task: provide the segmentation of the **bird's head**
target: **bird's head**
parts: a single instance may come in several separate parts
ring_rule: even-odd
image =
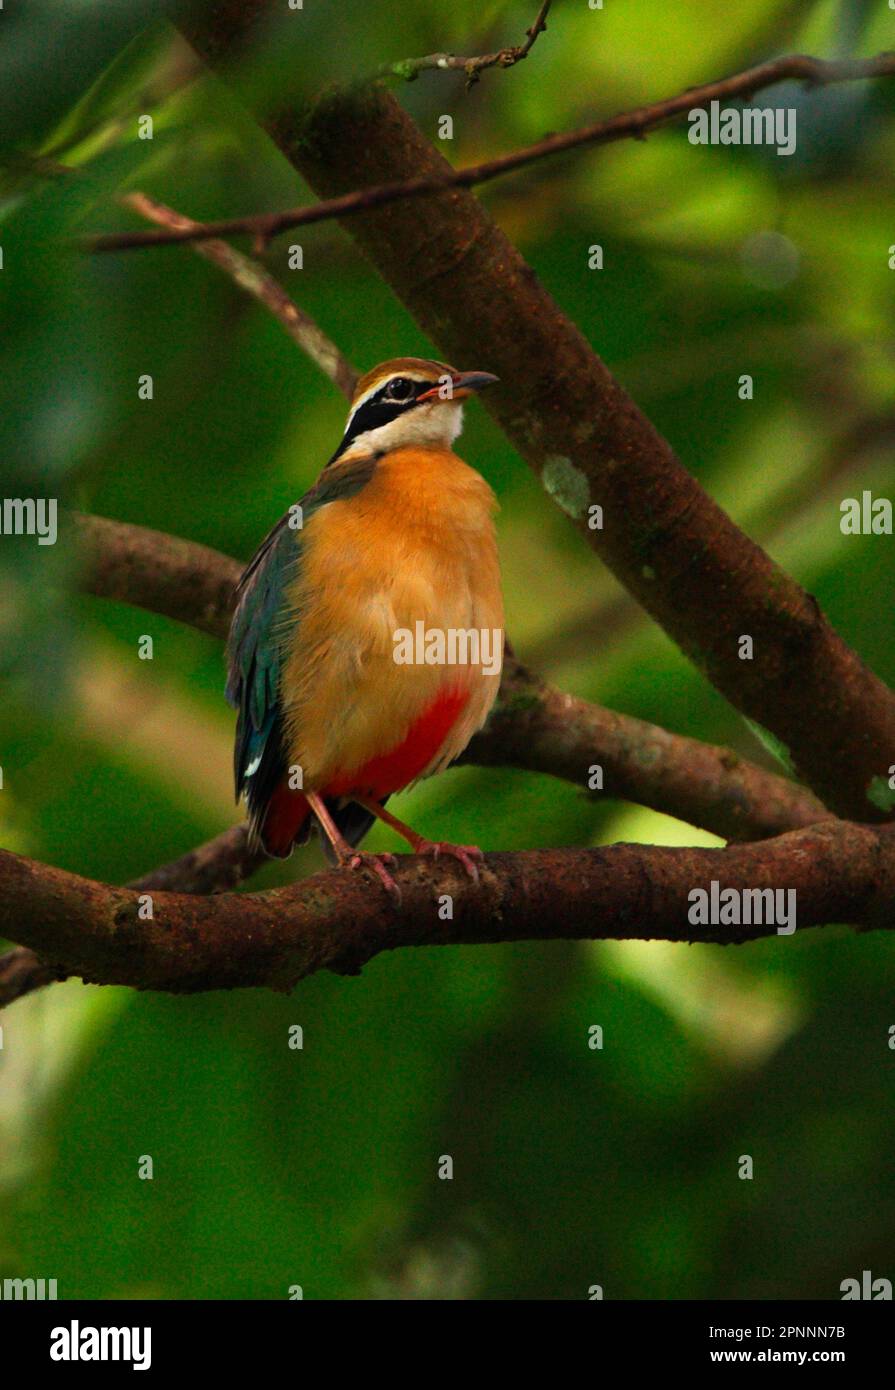
[[[382,363],[360,378],[356,386],[342,441],[330,463],[351,454],[370,451],[385,452],[410,445],[449,448],[462,426],[462,403],[471,394],[498,380],[486,372],[459,372],[446,364],[430,360],[407,357]]]

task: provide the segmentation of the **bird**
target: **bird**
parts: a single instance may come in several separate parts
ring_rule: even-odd
[[[458,370],[434,360],[403,356],[377,365],[356,383],[342,439],[313,486],[283,516],[264,539],[239,579],[228,645],[227,699],[237,712],[234,761],[236,797],[246,796],[250,845],[283,859],[316,828],[332,864],[372,869],[388,892],[400,899],[392,854],[368,854],[356,848],[376,819],[391,827],[418,854],[453,856],[476,882],[482,855],[478,847],[430,840],[399,820],[384,804],[395,794],[453,763],[485,722],[498,694],[504,613],[495,525],[496,496],[481,474],[452,452],[467,399],[498,380],[491,372]],[[486,634],[491,634],[498,659],[485,660]]]

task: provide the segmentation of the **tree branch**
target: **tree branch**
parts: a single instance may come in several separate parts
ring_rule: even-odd
[[[74,513],[69,516],[81,554],[81,586],[87,593],[125,603],[167,616],[215,637],[226,639],[233,609],[236,586],[243,568],[237,561],[203,545],[157,531],[96,516]]]
[[[249,849],[246,827],[239,825],[230,829],[187,854],[131,882],[128,887],[139,893],[161,890],[186,894],[209,894],[232,888],[255,871],[265,859],[263,852]],[[22,946],[0,956],[0,1009],[48,984],[64,980],[72,972],[65,966],[46,963],[32,950]]]
[[[617,845],[598,849],[539,850],[486,856],[478,885],[458,867],[404,856],[395,872],[403,900],[397,908],[372,874],[333,870],[283,890],[202,897],[161,892],[152,894],[152,919],[141,920],[136,892],[97,883],[0,851],[0,933],[13,935],[47,960],[88,981],[180,992],[262,986],[285,990],[320,969],[353,974],[380,951],[408,946],[560,939],[639,939],[731,943],[776,934],[775,925],[693,925],[688,918],[693,888],[795,890],[798,927],[843,920],[869,927],[891,929],[895,907],[895,826],[871,827],[833,821],[752,845],[716,850]],[[451,899],[452,917],[444,919],[445,895]]]
[[[526,58],[540,33],[546,30],[546,20],[553,0],[543,0],[534,23],[526,31],[526,39],[523,44],[504,48],[492,53],[476,57],[460,57],[444,52],[431,54],[420,58],[400,60],[382,65],[376,75],[382,78],[395,77],[409,81],[415,80],[425,70],[460,70],[466,74],[468,88],[480,79],[481,72],[496,65],[508,69]]]
[[[301,226],[369,212],[399,201],[412,199],[453,188],[470,188],[531,165],[543,159],[586,146],[604,145],[625,138],[643,138],[646,133],[714,100],[748,99],[758,91],[785,80],[799,80],[815,86],[895,75],[895,53],[886,52],[869,59],[828,61],[805,55],[786,55],[739,73],[683,91],[675,96],[566,133],[552,135],[525,148],[457,170],[440,159],[438,170],[356,188],[314,204],[271,213],[254,214],[177,228],[92,235],[78,243],[87,251],[106,252],[162,246],[246,233],[263,245],[282,232]],[[195,31],[188,36],[201,47],[201,39]]]
[[[498,701],[484,730],[475,736],[460,761],[481,766],[505,766],[549,774],[588,789],[591,768],[601,767],[604,790],[590,792],[593,799],[609,798],[630,801],[696,825],[732,842],[757,840],[830,818],[832,814],[805,788],[761,768],[727,749],[675,734],[653,724],[584,701],[552,687],[511,657],[505,660]]]

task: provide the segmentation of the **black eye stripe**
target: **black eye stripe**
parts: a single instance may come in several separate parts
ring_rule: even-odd
[[[390,402],[380,398],[374,398],[368,402],[357,412],[352,423],[352,434],[358,434],[385,424],[402,413],[406,407],[405,403]]]
[[[412,378],[398,376],[388,380],[356,411],[342,441],[328,463],[334,463],[360,435],[381,427],[396,419],[403,413],[414,406],[418,397],[432,388],[435,383],[426,380],[418,381]],[[405,383],[409,393],[402,399],[392,399],[388,392],[399,382],[399,391]]]

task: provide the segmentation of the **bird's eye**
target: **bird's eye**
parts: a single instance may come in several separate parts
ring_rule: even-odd
[[[410,379],[398,377],[390,381],[384,396],[385,400],[401,403],[409,401],[413,397],[415,384]]]

